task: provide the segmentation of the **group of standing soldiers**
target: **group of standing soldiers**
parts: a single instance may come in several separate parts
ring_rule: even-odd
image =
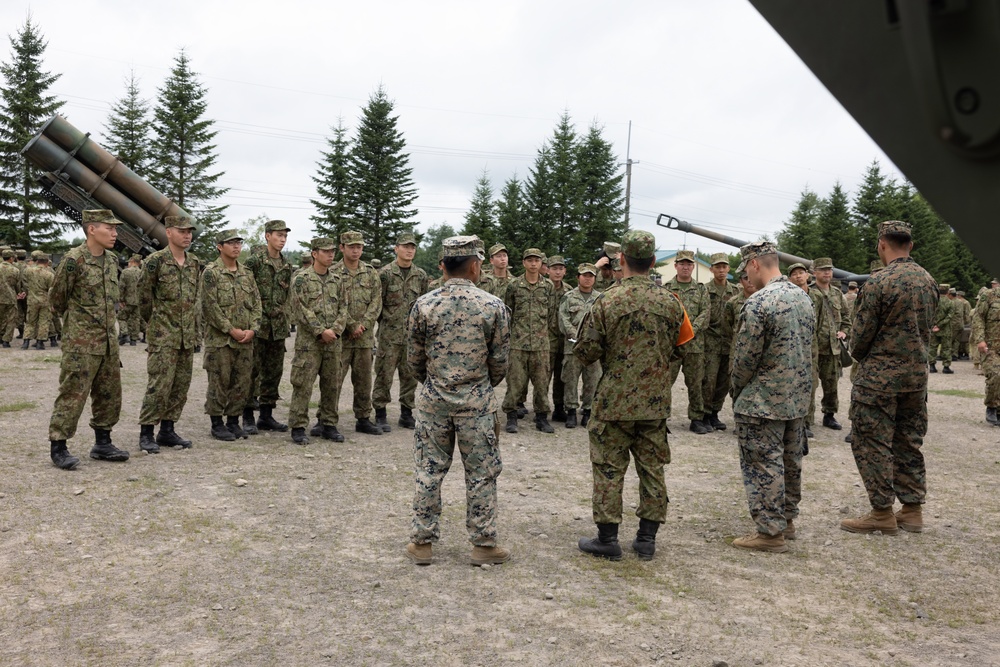
[[[37,250],[32,252],[29,260],[26,251],[3,246],[0,251],[0,346],[10,349],[16,329],[19,338],[23,340],[22,349],[28,349],[31,341],[35,341],[35,349],[44,350],[46,340],[52,348],[58,346],[57,339],[61,334],[61,320],[53,315],[48,296],[54,277],[48,254]]]

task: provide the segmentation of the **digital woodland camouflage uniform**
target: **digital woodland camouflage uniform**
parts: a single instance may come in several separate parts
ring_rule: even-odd
[[[560,342],[564,349],[564,359],[561,371],[564,385],[564,405],[567,410],[572,411],[582,407],[585,416],[589,417],[597,385],[601,375],[601,365],[597,361],[584,365],[573,352],[580,324],[596,299],[601,293],[594,289],[586,294],[577,287],[566,293],[559,305],[558,316],[559,327],[563,337]],[[578,275],[588,273],[596,276],[598,271],[593,264],[580,264],[577,269]],[[579,382],[583,377],[582,400]],[[589,420],[581,425],[586,426]]]
[[[121,343],[128,342],[134,345],[139,339],[143,329],[141,325],[139,284],[142,272],[141,266],[131,264],[120,273],[121,308],[118,314],[119,324],[119,339]]]
[[[817,285],[810,286],[810,295],[814,297],[816,317],[816,336],[818,344],[818,365],[817,372],[823,392],[821,407],[824,417],[824,425],[839,429],[840,427],[832,417],[839,411],[838,382],[841,368],[840,359],[841,344],[837,336],[839,332],[849,334],[851,325],[843,295],[838,287],[833,282],[825,291]],[[831,258],[817,258],[813,264],[813,269],[834,268]]]
[[[994,287],[983,293],[980,298],[973,316],[972,341],[976,347],[981,342],[987,343],[987,351],[980,362],[985,378],[985,405],[987,409],[987,421],[996,425],[998,424],[997,410],[1000,406],[1000,287]]]
[[[48,255],[41,253],[33,257],[38,261],[46,260],[45,264],[39,263],[25,269],[22,278],[22,291],[26,293],[27,313],[24,331],[24,339],[26,344],[29,340],[35,340],[40,349],[44,349],[44,341],[50,337],[52,317],[49,299],[49,292],[54,280],[54,274],[47,264]]]
[[[713,278],[706,286],[710,300],[708,324],[704,334],[705,368],[702,392],[706,420],[714,428],[724,431],[725,425],[718,419],[718,414],[722,409],[729,392],[730,376],[730,355],[733,338],[732,324],[726,319],[726,304],[742,290],[727,280],[721,285],[716,284]],[[711,263],[713,267],[720,264],[728,265],[728,257],[724,252],[711,255]]]
[[[785,551],[783,533],[797,516],[801,492],[802,459],[805,443],[805,419],[812,380],[812,339],[816,320],[811,300],[800,288],[781,275],[770,279],[764,287],[747,298],[741,309],[737,326],[738,333],[733,351],[731,384],[742,473],[750,511],[758,534],[778,539],[766,550]],[[743,246],[741,270],[753,259],[777,255],[775,245],[765,242]],[[749,541],[733,545],[754,548],[752,538],[742,538]]]
[[[692,422],[692,430],[698,430],[696,423],[701,424],[706,411],[703,393],[703,387],[705,371],[705,338],[710,319],[711,311],[709,294],[707,288],[692,277],[688,283],[682,283],[675,277],[664,286],[681,300],[694,329],[695,338],[680,349],[680,356],[671,363],[670,388],[672,387],[682,369],[689,399],[688,410],[688,417]],[[676,254],[675,262],[687,261],[694,262],[694,251],[682,250]]]
[[[409,314],[407,361],[420,385],[416,397],[416,427],[414,439],[415,479],[410,555],[419,565],[431,562],[429,544],[440,539],[441,485],[451,465],[456,443],[465,469],[467,510],[466,525],[473,548],[472,563],[505,561],[507,553],[495,547],[497,540],[497,480],[502,468],[496,425],[497,400],[493,389],[503,380],[507,368],[510,339],[509,315],[501,300],[475,287],[469,280],[452,278],[439,289],[418,298]],[[453,237],[444,241],[445,257],[479,257],[474,237]]]
[[[930,372],[937,372],[935,359],[943,361],[943,368],[950,372],[952,352],[952,322],[956,315],[955,303],[947,295],[950,288],[948,284],[938,285],[939,297],[934,325],[939,328],[937,332],[931,332],[930,347]]]

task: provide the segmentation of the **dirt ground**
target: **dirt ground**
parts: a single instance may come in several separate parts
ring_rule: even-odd
[[[177,431],[196,442],[192,450],[139,454],[137,417],[145,384],[145,347],[123,348],[124,408],[113,438],[134,455],[125,465],[90,460],[89,408],[69,449],[83,460],[75,472],[57,471],[48,460],[47,425],[59,372],[59,351],[0,350],[0,595],[0,665],[507,665],[827,665],[1000,665],[1000,607],[998,603],[1000,430],[983,422],[983,380],[968,362],[954,363],[955,376],[931,375],[930,430],[924,446],[929,483],[925,533],[862,537],[838,530],[839,519],[867,511],[867,500],[844,434],[819,427],[805,463],[799,535],[788,554],[759,554],[733,549],[731,539],[752,530],[739,471],[731,409],[723,414],[731,429],[699,437],[686,431],[684,383],[677,382],[667,482],[672,504],[652,562],[639,562],[627,548],[638,522],[631,513],[621,528],[627,556],[619,563],[600,562],[578,552],[577,538],[593,534],[586,430],[557,427],[555,436],[535,432],[529,415],[519,434],[502,436],[504,470],[499,482],[501,543],[514,551],[509,563],[484,569],[469,566],[461,465],[446,479],[442,537],[430,567],[415,567],[404,557],[413,489],[412,431],[397,428],[380,438],[355,434],[348,380],[341,402],[344,443],[293,444],[287,434],[265,434],[232,444],[212,441],[203,408],[206,380],[198,357],[190,399]],[[840,381],[841,419],[846,424],[849,380]],[[625,504],[635,506],[638,484],[630,471]],[[388,411],[394,425],[398,404]],[[284,420],[286,403],[275,411]]]

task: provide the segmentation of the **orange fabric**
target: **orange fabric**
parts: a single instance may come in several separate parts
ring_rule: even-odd
[[[682,345],[690,341],[694,338],[694,334],[693,327],[685,309],[682,325],[681,325],[678,337],[675,345],[678,346]]]

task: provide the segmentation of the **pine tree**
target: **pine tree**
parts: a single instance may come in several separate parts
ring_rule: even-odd
[[[624,211],[623,174],[619,173],[619,162],[609,142],[603,138],[601,129],[596,123],[591,125],[586,136],[582,138],[577,148],[577,161],[581,191],[579,234],[570,239],[566,252],[568,262],[577,263],[594,261],[598,250],[606,240],[620,239],[625,231],[625,223],[622,217]]]
[[[153,152],[151,136],[152,123],[149,118],[149,102],[141,97],[139,82],[133,69],[126,80],[126,91],[124,96],[115,102],[105,125],[105,148],[114,155],[127,167],[143,178],[149,178]]]
[[[310,200],[318,212],[310,218],[314,223],[314,230],[317,236],[333,238],[339,242],[340,234],[355,225],[351,207],[351,195],[352,181],[348,161],[351,145],[342,118],[338,118],[338,124],[332,128],[333,136],[327,139],[328,151],[322,153],[322,160],[318,163],[319,175],[312,177],[317,186],[318,198]]]
[[[154,148],[153,183],[164,194],[192,215],[202,228],[202,232],[192,245],[192,250],[207,260],[216,257],[215,233],[221,230],[226,205],[213,205],[213,201],[224,195],[228,190],[217,185],[222,173],[209,173],[217,162],[216,147],[212,142],[218,132],[212,129],[214,121],[203,117],[207,109],[206,90],[190,67],[190,62],[185,52],[181,50],[163,87],[158,89],[158,98],[154,113]]]
[[[822,255],[818,226],[817,221],[824,202],[816,193],[806,188],[801,195],[799,201],[782,231],[778,233],[777,238],[779,249],[787,253],[809,259]]]
[[[525,188],[525,199],[534,229],[534,238],[527,241],[530,246],[539,248],[547,254],[565,254],[570,243],[579,231],[582,215],[582,186],[577,164],[577,136],[568,114],[563,112],[550,142],[543,145],[529,174]]]
[[[505,183],[496,202],[498,235],[497,240],[506,246],[512,264],[521,257],[521,252],[531,246],[534,228],[526,211],[526,204],[521,183],[515,174],[509,179]]]
[[[863,253],[857,242],[856,231],[850,222],[850,201],[847,193],[838,180],[834,185],[830,194],[824,201],[818,215],[817,222],[821,256],[832,258],[835,268],[851,271],[862,271],[862,259]]]
[[[414,259],[414,264],[425,270],[432,279],[440,276],[441,272],[438,267],[439,262],[438,256],[445,239],[456,235],[455,230],[449,225],[442,223],[430,227],[420,240]]]
[[[49,249],[62,245],[59,240],[63,226],[68,226],[69,222],[60,222],[54,215],[54,208],[44,196],[36,181],[40,172],[23,158],[20,151],[45,121],[65,103],[46,93],[60,76],[42,70],[42,58],[47,44],[29,16],[15,37],[9,38],[12,49],[11,61],[0,65],[0,73],[4,79],[0,94],[0,238],[12,245],[28,249],[40,248]]]
[[[906,209],[901,219],[911,224],[914,246],[911,254],[915,261],[928,271],[939,282],[949,282],[955,279],[955,258],[951,244],[952,233],[949,227],[924,198],[907,184],[903,191],[908,195]]]
[[[487,249],[497,242],[497,207],[493,199],[494,192],[489,177],[488,171],[484,169],[478,180],[471,200],[469,209],[465,215],[465,224],[461,230],[461,235],[476,235],[481,239]]]
[[[349,169],[352,181],[351,191],[351,203],[357,230],[363,233],[367,247],[366,255],[384,260],[391,256],[397,235],[411,229],[417,210],[412,207],[416,194],[403,135],[397,127],[398,116],[392,116],[394,105],[381,85],[363,108],[356,138],[349,154]]]
[[[879,222],[901,218],[906,206],[905,198],[901,198],[898,186],[894,179],[890,179],[883,175],[879,162],[875,159],[868,168],[851,210],[851,222],[855,229],[862,265],[859,270],[867,271],[870,262],[877,258],[876,246]]]

